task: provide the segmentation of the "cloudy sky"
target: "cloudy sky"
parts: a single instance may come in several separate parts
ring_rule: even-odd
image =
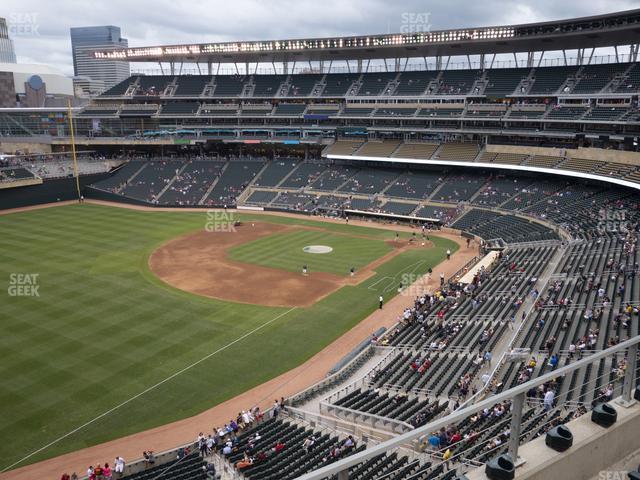
[[[59,68],[68,74],[73,74],[69,27],[109,24],[119,26],[131,46],[241,40],[252,40],[399,32],[407,20],[421,21],[427,14],[431,30],[449,28],[524,23],[597,14],[640,7],[640,0],[538,0],[534,2],[519,0],[449,0],[445,2],[434,0],[295,0],[133,0],[109,0],[95,3],[84,0],[1,0],[0,15],[7,18],[19,63],[45,63]]]

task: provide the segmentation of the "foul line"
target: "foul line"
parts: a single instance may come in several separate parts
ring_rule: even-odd
[[[40,448],[34,451],[18,461],[2,469],[0,473],[3,473],[53,445],[81,430],[87,426],[108,415],[134,400],[155,389],[161,385],[183,373],[206,360],[262,329],[270,324],[286,315],[298,307],[293,307],[288,310],[250,331],[233,341],[211,353],[205,356],[188,366],[164,379],[107,411]]]

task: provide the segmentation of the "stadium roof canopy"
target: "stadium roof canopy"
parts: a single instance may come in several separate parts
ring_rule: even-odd
[[[155,46],[120,49],[101,49],[93,51],[95,58],[136,62],[229,63],[294,62],[454,56],[568,50],[633,45],[637,45],[640,40],[640,9],[626,11],[588,17],[528,24],[375,35],[300,39],[232,42]]]

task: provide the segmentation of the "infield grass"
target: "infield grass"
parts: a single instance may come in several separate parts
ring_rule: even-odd
[[[293,231],[273,234],[267,237],[258,239],[233,248],[229,250],[229,257],[233,260],[292,271],[300,272],[303,265],[307,265],[309,272],[327,272],[342,276],[349,276],[351,266],[357,270],[391,251],[392,247],[383,241],[362,236],[358,237],[322,231],[301,229]],[[330,246],[333,250],[328,253],[317,254],[304,252],[304,247],[313,245]]]
[[[299,365],[358,323],[376,308],[379,293],[389,298],[396,293],[394,286],[405,272],[423,273],[444,259],[446,248],[457,249],[456,243],[433,237],[434,249],[405,251],[377,269],[377,273],[361,285],[343,287],[310,308],[285,309],[232,303],[197,296],[169,287],[148,270],[148,257],[157,247],[175,237],[204,228],[207,219],[204,213],[145,212],[86,204],[43,209],[0,216],[0,417],[0,470],[5,468],[36,450],[120,404],[126,404],[34,456],[18,466],[119,437],[199,413]],[[370,236],[377,252],[384,253],[384,240],[395,236],[392,231],[256,214],[239,216],[243,219],[319,227],[332,237],[337,233]],[[9,296],[9,289],[17,274],[36,274],[39,296]],[[269,325],[133,400],[128,400],[270,321]],[[214,425],[202,425],[204,431]]]

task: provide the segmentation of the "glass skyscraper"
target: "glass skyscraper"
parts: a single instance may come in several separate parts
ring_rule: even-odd
[[[106,89],[107,89],[130,76],[129,62],[106,60],[99,60],[92,57],[91,52],[96,49],[111,48],[117,49],[128,47],[128,39],[122,38],[120,28],[115,26],[95,26],[91,27],[74,27],[70,29],[74,70],[74,76],[88,77],[97,81],[102,81]]]
[[[16,58],[13,43],[9,36],[7,24],[5,18],[0,18],[0,63],[16,63]]]

